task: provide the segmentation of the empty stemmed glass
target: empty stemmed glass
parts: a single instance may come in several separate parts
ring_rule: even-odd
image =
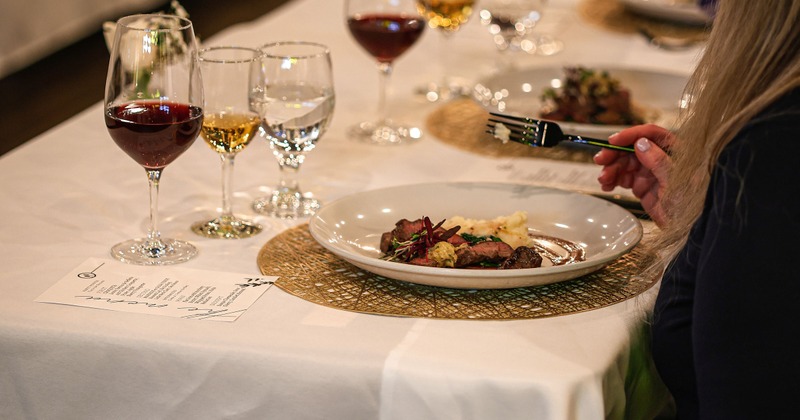
[[[404,143],[421,137],[421,129],[392,121],[388,116],[386,110],[386,96],[394,61],[411,47],[420,37],[425,27],[424,23],[417,14],[414,0],[346,0],[345,13],[348,29],[358,43],[372,56],[377,60],[380,77],[378,108],[378,120],[374,122],[363,122],[351,129],[351,134],[359,139],[380,145]]]
[[[428,101],[435,102],[469,94],[471,87],[451,74],[448,64],[451,60],[452,48],[449,44],[452,37],[463,25],[467,23],[472,13],[475,0],[416,0],[418,13],[426,19],[428,26],[439,31],[440,35],[440,49],[437,59],[442,69],[441,82],[429,82],[425,87],[417,89],[418,93],[423,94]]]
[[[541,30],[541,23],[538,28],[534,28],[528,38],[532,38],[535,47],[532,52],[533,52],[537,55],[548,56],[554,55],[562,51],[564,47],[563,42],[555,36],[548,32]],[[540,0],[541,4],[540,15],[547,15],[552,17],[550,12],[543,10],[547,8],[548,0]],[[551,21],[551,19],[547,18],[547,22]]]
[[[257,199],[253,204],[254,210],[276,217],[288,219],[313,215],[321,207],[318,200],[301,192],[297,176],[306,154],[315,148],[318,140],[326,131],[333,113],[335,102],[331,57],[327,46],[308,42],[279,42],[266,45],[260,48],[262,52],[250,81],[250,107],[262,117],[262,127],[280,167],[281,180],[271,195]]]
[[[551,35],[537,30],[544,13],[547,0],[482,0],[479,14],[481,23],[487,28],[501,56],[498,65],[498,71],[504,71],[514,68],[514,61],[509,54],[513,52],[547,56],[560,52],[563,48],[563,43]]]
[[[163,169],[192,145],[200,131],[203,118],[203,87],[197,60],[197,48],[191,21],[179,17],[163,15],[135,15],[122,18],[116,24],[105,91],[104,107],[105,123],[110,135],[117,145],[146,170],[150,191],[150,215],[148,232],[145,238],[126,241],[114,246],[111,251],[114,257],[125,262],[144,265],[172,264],[189,260],[196,255],[197,249],[188,242],[172,239],[162,238],[158,229],[158,192]]]
[[[250,237],[262,231],[262,227],[256,223],[235,216],[232,211],[232,179],[235,156],[248,145],[258,132],[261,122],[260,116],[249,108],[249,79],[252,67],[257,61],[260,54],[258,50],[241,47],[213,47],[199,51],[199,63],[203,77],[205,96],[205,114],[201,134],[206,143],[220,156],[222,167],[222,208],[219,216],[211,220],[198,222],[191,226],[192,231],[204,237],[233,239]]]
[[[503,58],[500,63],[500,71],[513,67],[513,61],[507,54],[512,51],[533,52],[536,48],[535,42],[525,38],[540,19],[543,5],[543,0],[484,0],[480,3],[481,7],[479,14],[481,22],[488,30],[497,48],[501,53]]]

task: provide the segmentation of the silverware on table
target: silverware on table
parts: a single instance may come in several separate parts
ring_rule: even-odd
[[[631,147],[612,145],[606,140],[598,139],[576,135],[564,134],[559,125],[554,122],[514,116],[491,112],[493,118],[489,118],[486,132],[502,140],[507,140],[535,147],[552,147],[563,141],[590,145],[622,151],[631,152],[635,151]]]

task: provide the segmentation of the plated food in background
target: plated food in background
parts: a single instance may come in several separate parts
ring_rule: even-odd
[[[585,254],[581,247],[568,241],[534,236],[529,234],[526,212],[519,211],[509,216],[501,216],[490,220],[482,219],[468,219],[457,215],[434,224],[428,216],[414,220],[400,219],[392,230],[382,234],[380,244],[381,256],[384,260],[431,267],[480,269],[520,269],[541,267],[546,259],[548,266],[566,264],[583,260]]]
[[[645,120],[641,113],[634,110],[631,101],[631,91],[607,71],[580,67],[566,67],[559,87],[548,86],[544,89],[541,97],[543,104],[539,113],[540,118],[551,120],[589,124],[622,125],[631,125],[642,124]]]
[[[472,98],[482,107],[488,111],[528,118],[541,118],[542,113],[553,112],[551,101],[541,95],[548,89],[553,89],[556,93],[560,92],[565,83],[565,66],[556,67],[536,67],[509,71],[495,74],[479,81],[474,87]],[[636,119],[631,121],[657,124],[666,127],[674,127],[681,107],[685,105],[683,93],[688,76],[684,75],[666,73],[656,70],[622,68],[614,66],[594,65],[572,65],[567,68],[578,68],[591,69],[596,73],[606,73],[618,83],[617,87],[626,90]],[[551,116],[553,121],[557,121],[562,130],[566,133],[602,139],[630,125],[628,122],[616,124],[562,120],[556,120],[555,116]],[[624,94],[616,97],[622,98]]]

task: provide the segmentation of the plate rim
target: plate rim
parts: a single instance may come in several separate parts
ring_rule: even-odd
[[[623,5],[635,13],[646,16],[687,25],[700,26],[706,25],[713,22],[713,18],[709,16],[695,3],[676,3],[670,4],[662,0],[657,1],[649,0],[620,0]]]

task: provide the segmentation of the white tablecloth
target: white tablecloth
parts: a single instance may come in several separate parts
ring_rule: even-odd
[[[624,383],[631,373],[630,350],[641,344],[638,332],[653,299],[654,289],[639,297],[606,308],[573,315],[524,321],[454,321],[376,316],[341,311],[312,304],[272,287],[235,323],[215,323],[39,303],[34,299],[89,257],[107,258],[110,245],[142,234],[146,226],[147,196],[145,173],[110,140],[103,123],[100,103],[0,159],[1,245],[3,269],[0,275],[0,418],[75,419],[175,418],[331,419],[585,419],[622,418],[631,405],[649,401],[627,401]],[[377,72],[372,61],[345,31],[342,0],[297,0],[258,20],[220,33],[207,43],[257,46],[270,41],[300,39],[329,43],[333,55],[337,100],[334,122],[301,171],[301,185],[326,202],[357,191],[434,180],[512,182],[509,165],[523,172],[551,168],[560,172],[574,169],[592,179],[597,167],[551,161],[488,158],[453,148],[429,136],[408,147],[373,147],[356,142],[346,136],[347,126],[373,115],[377,94]],[[200,140],[164,172],[161,191],[162,233],[189,240],[201,248],[199,257],[183,265],[188,268],[259,274],[255,259],[259,250],[271,237],[298,223],[258,217],[267,231],[248,240],[224,241],[197,238],[187,229],[190,223],[212,214],[220,203],[219,158]],[[565,51],[552,57],[526,56],[519,65],[607,64],[689,73],[699,50],[671,54],[648,47],[642,39],[613,33],[581,23],[570,1],[550,1],[549,28],[565,42]],[[437,34],[429,31],[411,51],[396,62],[390,106],[393,114],[419,124],[440,105],[421,102],[413,96],[411,87],[437,78]],[[236,157],[234,209],[251,216],[249,201],[276,183],[279,168],[262,140]],[[486,31],[475,19],[451,40],[460,73],[475,78],[492,72],[496,52]],[[557,178],[549,184],[569,187]]]

